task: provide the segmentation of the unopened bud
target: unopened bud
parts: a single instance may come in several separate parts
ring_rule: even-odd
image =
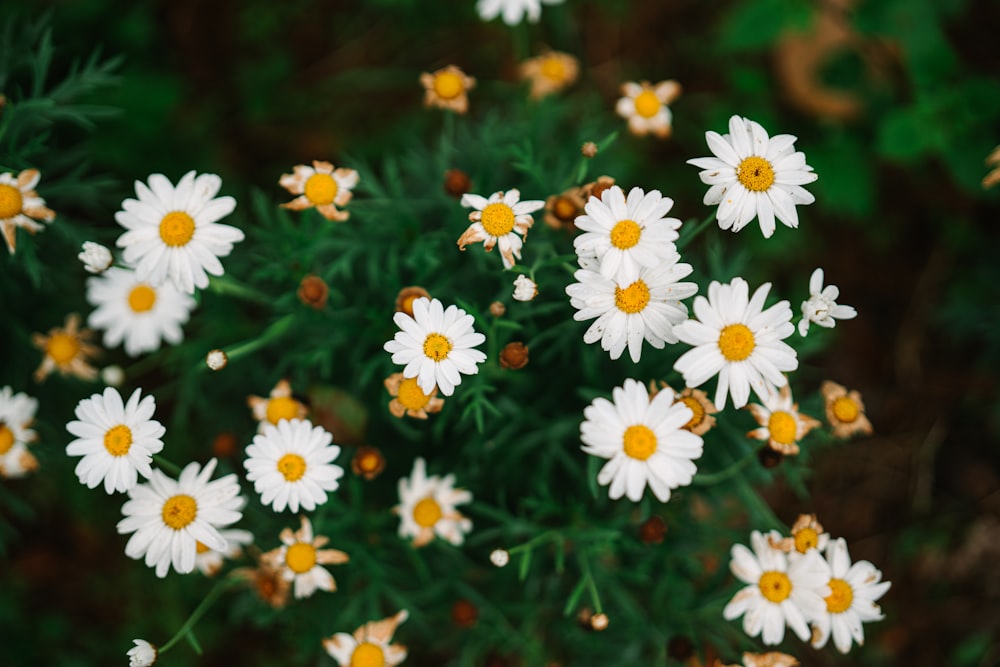
[[[228,358],[225,352],[220,349],[212,349],[206,356],[206,363],[209,368],[214,371],[217,371],[225,368],[228,362]]]
[[[493,565],[501,568],[506,566],[509,562],[510,557],[509,552],[503,549],[496,549],[490,553],[490,559]]]

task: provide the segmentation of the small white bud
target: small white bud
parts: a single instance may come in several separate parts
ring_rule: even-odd
[[[84,265],[85,270],[91,273],[98,274],[102,273],[108,269],[113,263],[113,257],[111,251],[106,247],[100,244],[93,242],[87,241],[83,243],[82,250],[78,255],[78,258]]]
[[[129,663],[130,667],[150,667],[157,661],[158,651],[155,645],[141,639],[133,640],[135,646],[126,653],[130,661]]]
[[[124,370],[119,366],[115,365],[105,367],[101,371],[101,378],[103,383],[108,386],[117,387],[121,386],[125,378]]]
[[[216,371],[220,370],[226,367],[228,360],[226,353],[220,349],[213,349],[206,355],[206,363],[211,370]]]
[[[503,549],[496,549],[490,553],[490,559],[493,565],[497,567],[505,567],[509,562],[510,557],[509,552]]]
[[[536,283],[526,276],[522,274],[517,277],[513,284],[515,288],[513,294],[514,300],[525,302],[533,300],[537,296],[538,292]]]

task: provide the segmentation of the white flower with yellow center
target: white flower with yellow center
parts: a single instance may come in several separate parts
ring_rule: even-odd
[[[75,471],[81,483],[93,489],[103,481],[107,493],[130,491],[136,486],[139,473],[146,479],[152,476],[152,456],[162,450],[165,428],[157,421],[152,419],[155,409],[155,400],[152,395],[140,398],[141,389],[136,389],[125,404],[116,389],[107,386],[102,394],[95,394],[79,402],[75,410],[78,421],[69,422],[65,428],[77,438],[67,445],[66,451],[68,456],[82,456]]]
[[[21,477],[37,468],[37,461],[27,448],[28,444],[37,439],[37,434],[31,427],[38,405],[37,400],[24,393],[13,393],[11,386],[5,386],[0,391],[0,476],[7,478]]]
[[[462,251],[468,244],[482,242],[486,251],[490,251],[497,245],[505,268],[510,268],[516,264],[515,259],[521,259],[522,237],[526,237],[528,230],[534,223],[531,213],[545,207],[545,202],[540,200],[519,201],[519,192],[516,188],[505,192],[499,191],[487,198],[469,193],[462,195],[461,206],[477,209],[469,213],[469,219],[472,223],[456,242]]]
[[[624,83],[621,88],[623,96],[616,104],[616,112],[628,121],[629,130],[634,134],[640,136],[652,133],[661,138],[667,138],[672,132],[672,114],[668,106],[681,95],[681,85],[674,80],[660,81],[655,86],[646,81]]]
[[[880,620],[884,618],[877,601],[889,590],[891,583],[882,581],[882,572],[867,561],[860,561],[852,564],[845,540],[841,538],[830,542],[826,552],[827,575],[830,594],[825,597],[825,609],[815,617],[813,624],[812,647],[819,648],[825,646],[831,635],[838,651],[846,654],[852,646],[852,640],[860,646],[864,643],[863,623]]]
[[[427,395],[431,395],[436,387],[446,396],[451,396],[456,386],[461,383],[460,374],[473,375],[478,373],[477,364],[486,360],[486,354],[473,348],[485,341],[485,336],[473,330],[474,319],[463,310],[453,305],[445,309],[438,299],[419,298],[413,301],[413,317],[401,312],[394,313],[394,321],[401,330],[395,334],[394,339],[385,343],[383,348],[392,354],[392,363],[404,365],[403,376],[407,378],[417,378],[420,389]]]
[[[798,442],[813,429],[821,425],[819,421],[798,411],[798,404],[793,402],[790,388],[787,384],[779,390],[770,389],[762,404],[750,404],[746,406],[761,427],[747,433],[748,437],[763,441],[772,449],[786,455],[795,455],[799,453]]]
[[[101,275],[87,280],[87,300],[96,309],[88,316],[87,323],[92,328],[104,330],[103,341],[105,347],[110,348],[123,342],[126,354],[133,357],[143,353],[159,350],[162,341],[175,346],[183,340],[182,326],[188,321],[190,313],[197,303],[192,297],[182,293],[170,282],[157,286],[138,279],[135,270],[113,267]]]
[[[795,135],[777,135],[771,138],[757,122],[734,115],[729,122],[729,134],[721,135],[713,131],[706,132],[706,140],[715,157],[697,158],[686,162],[702,169],[699,175],[703,183],[711,186],[704,196],[704,205],[718,205],[717,217],[721,229],[738,232],[757,216],[764,238],[770,238],[775,230],[775,217],[790,228],[798,228],[796,205],[812,204],[815,197],[801,186],[816,181],[817,176],[806,163],[804,153],[794,151]]]
[[[675,326],[674,333],[682,342],[695,346],[675,361],[674,368],[683,374],[686,386],[697,387],[718,374],[718,381],[714,403],[720,411],[725,407],[727,394],[732,396],[734,406],[740,408],[747,404],[751,387],[763,399],[767,398],[770,386],[781,387],[788,383],[783,373],[795,370],[799,366],[795,350],[782,341],[794,332],[788,301],[781,301],[765,310],[764,305],[771,283],[763,284],[749,299],[747,282],[741,278],[734,278],[731,283],[723,284],[714,281],[710,283],[707,299],[701,296],[696,297],[693,308],[698,320],[690,319]]]
[[[339,454],[342,448],[332,443],[331,433],[305,419],[282,419],[275,425],[265,424],[263,432],[255,435],[252,444],[247,447],[244,465],[248,472],[247,479],[252,482],[264,505],[271,505],[275,512],[283,511],[286,507],[295,513],[301,508],[310,511],[327,501],[327,491],[337,490],[345,470],[332,462]]]
[[[520,78],[529,80],[531,84],[530,96],[534,98],[539,98],[557,92],[570,85],[577,79],[579,68],[577,59],[569,54],[553,51],[547,51],[541,55],[527,60],[521,63],[519,68]]]
[[[222,568],[226,559],[230,560],[240,557],[243,552],[243,546],[251,544],[253,540],[253,534],[248,531],[239,529],[220,530],[221,537],[226,541],[227,545],[224,550],[212,549],[200,542],[196,543],[196,556],[195,567],[206,576],[215,576]]]
[[[425,90],[424,104],[427,108],[432,106],[446,109],[459,113],[466,113],[468,109],[468,91],[474,87],[476,82],[475,78],[467,75],[463,70],[453,64],[430,73],[425,72],[420,75],[420,81]]]
[[[402,373],[392,373],[383,383],[393,398],[388,405],[391,415],[401,419],[404,415],[418,419],[427,419],[429,414],[440,412],[444,404],[444,399],[438,397],[436,388],[429,395],[421,389],[416,378],[404,378]]]
[[[399,535],[403,538],[413,538],[413,547],[421,547],[427,544],[436,536],[446,540],[454,545],[461,545],[464,540],[464,535],[472,529],[472,522],[455,509],[457,505],[472,502],[472,494],[466,490],[453,488],[455,477],[450,474],[443,477],[427,476],[424,459],[417,457],[410,477],[400,479],[398,485],[400,504],[392,508],[400,517]]]
[[[332,592],[336,590],[335,578],[322,565],[333,565],[347,563],[350,557],[345,552],[334,549],[321,549],[330,541],[327,537],[314,535],[310,520],[304,516],[300,518],[301,526],[299,530],[294,532],[289,528],[283,529],[280,536],[283,545],[263,555],[262,562],[278,570],[283,579],[293,584],[293,593],[295,598],[309,597],[317,590]]]
[[[482,21],[489,21],[501,15],[503,22],[510,26],[518,25],[526,16],[530,23],[535,23],[539,20],[543,4],[559,4],[564,0],[478,0],[476,8]]]
[[[702,455],[703,442],[701,437],[682,428],[692,417],[691,410],[682,403],[674,403],[674,393],[668,388],[661,389],[651,400],[645,385],[635,380],[628,379],[612,392],[613,402],[599,396],[584,411],[585,421],[580,425],[584,453],[609,459],[598,474],[599,485],[610,485],[609,498],[617,499],[625,495],[634,502],[640,501],[647,485],[661,502],[669,501],[671,489],[690,484],[697,469],[693,461]]]
[[[293,174],[283,174],[279,180],[279,184],[292,194],[299,196],[290,202],[281,204],[282,208],[299,211],[313,207],[328,220],[341,222],[349,219],[349,212],[338,209],[349,203],[353,195],[351,189],[357,185],[359,178],[357,170],[342,168],[335,169],[331,163],[323,161],[313,161],[312,166],[302,165],[293,166]]]
[[[646,193],[639,187],[632,188],[627,197],[619,186],[612,186],[602,191],[600,201],[592,196],[585,207],[586,215],[580,216],[575,221],[576,227],[584,232],[573,240],[578,256],[594,256],[600,260],[600,273],[605,277],[629,284],[637,280],[640,267],[653,268],[676,253],[674,242],[678,237],[677,229],[682,225],[680,219],[664,217],[672,207],[673,199],[663,197],[657,189]]]
[[[216,223],[234,210],[237,201],[231,196],[215,197],[221,186],[221,179],[213,174],[197,175],[192,171],[184,175],[175,188],[162,174],[150,174],[147,184],[136,180],[135,187],[138,199],[124,199],[121,210],[115,214],[115,220],[127,230],[117,239],[117,246],[123,248],[125,262],[135,267],[138,279],[157,286],[170,279],[182,293],[192,294],[196,287],[202,289],[208,286],[208,274],[222,276],[225,270],[218,258],[228,256],[235,243],[244,240],[244,233],[237,228]]]
[[[803,318],[798,325],[798,330],[801,336],[806,336],[811,322],[826,328],[833,328],[836,320],[853,319],[858,314],[852,306],[840,305],[836,303],[839,293],[839,288],[833,285],[823,286],[824,273],[822,268],[817,268],[811,276],[809,286],[810,298],[802,303],[801,309]]]
[[[21,227],[33,234],[46,228],[40,224],[36,220],[51,224],[56,214],[45,206],[45,202],[34,189],[40,180],[40,172],[36,169],[27,169],[22,171],[15,177],[13,173],[0,173],[0,232],[3,236],[10,254],[16,251],[16,228]]]
[[[696,294],[697,284],[680,281],[694,270],[689,264],[678,262],[680,256],[675,252],[653,268],[641,267],[635,281],[612,280],[593,270],[583,267],[573,275],[578,282],[567,286],[566,292],[571,298],[571,304],[579,311],[573,316],[577,322],[597,318],[584,334],[584,341],[589,344],[600,341],[602,349],[609,352],[612,359],[619,358],[627,345],[632,362],[640,361],[642,344],[644,340],[657,349],[662,349],[666,343],[676,343],[678,339],[673,330],[674,326],[686,320],[688,315],[687,307],[680,301]]]
[[[390,643],[397,627],[408,618],[408,611],[402,610],[393,616],[377,621],[369,622],[357,629],[353,634],[338,633],[321,641],[329,655],[335,659],[340,667],[392,667],[401,663],[407,656],[406,646]]]
[[[873,432],[873,428],[865,413],[865,406],[860,393],[855,390],[848,391],[845,387],[837,383],[827,380],[822,383],[821,391],[825,404],[825,411],[828,421],[833,428],[833,435],[839,438],[851,437],[856,434],[869,435]]]
[[[235,474],[230,474],[215,480],[210,480],[218,461],[213,458],[203,468],[197,463],[190,463],[182,471],[177,481],[169,478],[159,470],[153,470],[149,483],[137,485],[129,491],[129,500],[122,507],[124,517],[117,525],[118,534],[131,534],[125,549],[126,555],[134,559],[144,558],[146,565],[155,568],[157,577],[164,578],[171,567],[179,573],[189,573],[195,569],[198,542],[211,549],[222,551],[227,548],[227,543],[220,533],[220,529],[240,520],[246,499],[239,495],[240,487]]]
[[[785,552],[772,547],[760,532],[754,531],[751,536],[752,551],[739,543],[732,547],[730,569],[736,577],[747,585],[734,596],[722,611],[726,621],[743,617],[743,628],[748,636],[755,637],[762,633],[763,644],[774,645],[783,641],[786,624],[804,642],[811,637],[807,622],[821,614],[825,608],[823,597],[829,594],[825,563],[817,551],[811,550],[801,558],[790,562]]]
[[[825,532],[823,527],[818,521],[815,514],[801,514],[791,528],[791,537],[785,537],[775,531],[771,531],[768,537],[770,545],[789,554],[790,558],[794,559],[813,549],[817,549],[821,552],[826,549],[830,538],[829,534]]]

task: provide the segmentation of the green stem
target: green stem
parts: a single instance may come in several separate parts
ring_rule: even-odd
[[[713,210],[705,219],[696,224],[690,233],[684,234],[685,229],[690,227],[684,226],[681,231],[682,238],[679,238],[675,245],[679,251],[683,248],[695,238],[710,224],[716,219],[716,211]]]
[[[542,543],[551,539],[556,540],[562,538],[557,530],[549,530],[524,543],[511,548],[507,549],[508,553],[513,554],[522,551],[529,550]]]
[[[256,303],[263,304],[273,305],[273,300],[262,293],[258,290],[239,283],[228,275],[212,277],[207,290],[225,296],[232,296]]]
[[[757,456],[757,451],[751,451],[747,455],[731,464],[722,470],[714,473],[701,474],[701,473],[695,475],[692,481],[692,485],[713,485],[726,480],[734,476],[740,471]]]
[[[587,583],[587,587],[590,594],[595,613],[599,614],[603,613],[603,609],[589,562],[585,555],[582,552],[579,559],[582,573]]]
[[[194,626],[202,616],[220,596],[228,586],[234,582],[224,580],[220,580],[215,585],[201,602],[171,639],[167,641],[164,645],[158,648],[158,653],[162,654],[166,652],[171,648],[181,639],[191,631]]]
[[[177,465],[158,454],[153,454],[153,460],[157,465],[173,475],[179,475],[181,471],[181,467]]]
[[[258,337],[248,341],[229,347],[224,350],[227,356],[228,361],[231,362],[240,357],[251,353],[269,344],[282,336],[291,326],[295,319],[295,314],[289,314],[284,317],[274,322]],[[204,362],[200,362],[198,367],[200,371],[207,368]]]

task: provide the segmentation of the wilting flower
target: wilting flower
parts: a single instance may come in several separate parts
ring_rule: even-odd
[[[870,435],[873,431],[872,425],[865,414],[865,407],[860,393],[854,390],[849,391],[843,386],[828,380],[822,383],[821,392],[825,401],[825,410],[828,421],[833,428],[833,434],[839,438],[847,438],[859,433],[863,435]]]
[[[324,565],[337,565],[349,562],[349,556],[342,551],[334,549],[322,549],[330,540],[324,536],[314,536],[310,520],[304,516],[300,518],[301,525],[299,530],[294,532],[289,528],[283,529],[280,536],[283,545],[265,554],[262,558],[272,566],[281,570],[283,578],[292,583],[294,598],[303,598],[311,596],[317,589],[332,592],[336,590],[336,582]]]
[[[400,504],[392,508],[400,517],[399,535],[403,538],[413,538],[413,547],[422,547],[437,536],[455,545],[461,545],[464,540],[464,535],[472,529],[472,522],[456,510],[457,505],[472,502],[472,494],[466,490],[453,488],[455,478],[450,474],[443,477],[426,475],[424,459],[417,457],[410,477],[400,479],[398,485]]]
[[[648,81],[623,83],[621,90],[624,96],[616,103],[616,112],[628,121],[629,130],[634,134],[641,136],[651,133],[662,139],[668,137],[672,130],[672,116],[669,105],[681,95],[681,86],[675,80],[660,81],[654,87]]]
[[[5,386],[0,391],[0,476],[7,478],[21,477],[38,468],[37,459],[27,450],[28,444],[37,440],[37,434],[31,427],[38,404],[37,400],[24,393],[13,393],[11,386]]]
[[[518,341],[514,341],[507,344],[501,351],[499,355],[499,363],[502,368],[510,370],[519,370],[527,365],[529,358],[529,347],[522,342]]]
[[[519,68],[520,78],[529,80],[531,84],[530,96],[537,98],[557,92],[570,85],[577,80],[579,67],[577,59],[571,55],[555,51],[548,51],[538,56],[527,60],[521,63]]]
[[[303,419],[308,415],[308,407],[293,397],[290,382],[286,379],[279,380],[271,391],[268,398],[261,397],[254,395],[248,396],[247,403],[252,411],[254,419],[258,420],[258,433],[262,433],[264,428],[268,424],[276,425],[280,420]]]
[[[15,177],[12,172],[0,173],[0,232],[3,236],[10,254],[14,254],[16,247],[16,228],[21,227],[33,234],[46,228],[40,224],[36,220],[51,224],[56,214],[45,206],[45,202],[34,189],[40,180],[40,172],[36,169],[25,169]]]
[[[378,448],[366,445],[361,445],[357,450],[351,462],[352,473],[366,480],[371,480],[378,476],[384,470],[386,463],[385,458]]]
[[[431,296],[427,290],[419,286],[410,286],[402,288],[396,297],[395,306],[395,312],[402,312],[411,317],[413,316],[413,300],[420,298],[426,298],[430,300]]]
[[[461,200],[462,206],[476,209],[469,214],[469,219],[472,223],[456,242],[462,251],[468,244],[483,242],[485,250],[490,251],[498,245],[505,269],[515,265],[515,259],[521,259],[522,237],[526,238],[528,230],[534,223],[531,213],[544,207],[545,203],[539,200],[519,201],[520,192],[516,189],[496,192],[488,198],[473,194],[464,194]]]
[[[407,619],[408,613],[405,609],[392,616],[381,620],[367,623],[356,630],[353,634],[338,633],[321,641],[329,655],[335,659],[341,667],[392,667],[401,663],[408,656],[405,646],[390,643],[397,627]]]
[[[444,399],[438,397],[436,387],[429,393],[425,393],[419,385],[417,377],[409,378],[404,378],[403,373],[394,373],[385,379],[384,385],[393,398],[388,405],[391,415],[401,419],[404,415],[419,419],[427,419],[428,415],[440,412],[444,404]]]
[[[298,298],[303,304],[318,310],[322,309],[326,304],[329,293],[329,289],[325,281],[318,276],[310,274],[304,277],[300,283],[297,293]]]
[[[576,232],[575,219],[584,213],[586,199],[583,193],[583,188],[577,187],[572,187],[557,195],[552,195],[546,199],[543,222],[551,228]]]
[[[98,352],[98,348],[88,342],[94,332],[79,329],[80,319],[76,313],[67,316],[63,328],[56,327],[51,329],[47,336],[35,332],[32,336],[32,344],[44,352],[43,362],[34,373],[35,382],[42,382],[54,369],[63,375],[72,375],[85,380],[95,380],[99,371],[89,362]]]
[[[432,73],[422,73],[419,80],[425,89],[424,105],[428,107],[432,106],[450,110],[459,113],[466,113],[468,106],[468,91],[474,87],[476,82],[475,78],[468,76],[458,67],[454,65],[449,65]]]
[[[791,537],[786,537],[769,535],[768,540],[772,547],[788,553],[794,558],[799,554],[804,554],[811,549],[817,549],[821,552],[826,549],[830,536],[825,532],[823,527],[818,521],[815,514],[801,514],[791,528]]]
[[[788,383],[778,391],[771,388],[761,404],[749,404],[747,407],[760,427],[748,433],[748,437],[766,442],[768,446],[786,455],[795,455],[799,453],[798,442],[814,428],[820,426],[820,422],[809,416],[799,412],[797,403],[793,402],[790,388]]]
[[[357,170],[342,168],[335,168],[330,162],[314,160],[312,166],[302,165],[293,166],[293,174],[283,174],[279,180],[279,184],[292,194],[298,195],[293,201],[281,204],[282,208],[298,211],[314,208],[328,220],[340,222],[345,221],[350,217],[350,213],[337,208],[346,206],[353,197],[352,188],[357,185],[359,178]]]

